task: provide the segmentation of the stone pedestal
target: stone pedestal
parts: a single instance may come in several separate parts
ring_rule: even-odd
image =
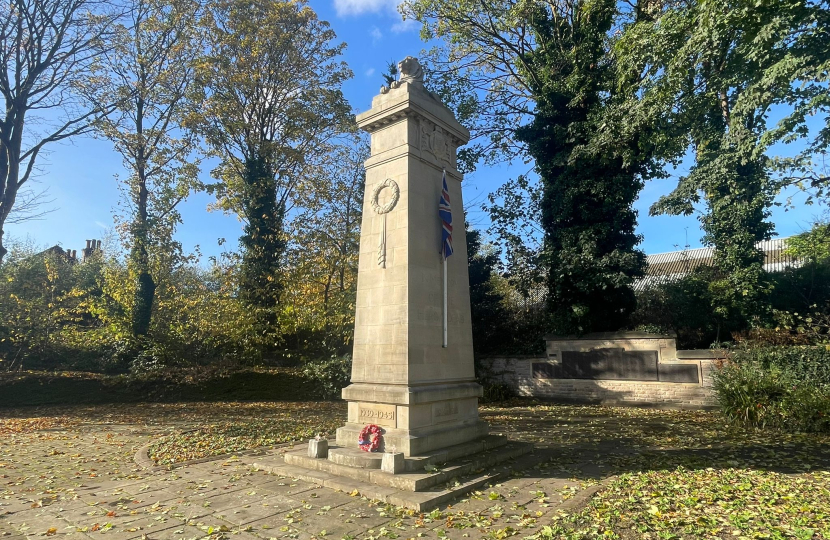
[[[405,459],[403,453],[384,453],[382,458],[381,469],[384,472],[391,474],[398,474],[404,472],[405,468]]]
[[[478,398],[483,392],[474,375],[466,244],[461,179],[456,160],[457,148],[469,141],[469,133],[435,96],[424,89],[417,60],[409,58],[401,63],[402,78],[373,99],[372,108],[357,117],[359,127],[371,133],[371,156],[366,163],[366,182],[360,244],[353,363],[351,385],[343,389],[342,396],[348,403],[348,422],[337,430],[337,446],[356,449],[359,431],[368,423],[382,426],[384,444],[409,457],[470,441],[488,434],[488,427],[478,417]],[[453,217],[453,255],[448,258],[448,347],[442,347],[442,287],[441,224],[437,211],[445,169]]]
[[[324,439],[309,439],[308,453],[308,457],[317,459],[326,458],[328,457],[328,441]]]

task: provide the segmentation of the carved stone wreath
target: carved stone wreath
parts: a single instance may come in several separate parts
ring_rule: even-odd
[[[391,179],[387,179],[376,185],[373,191],[371,202],[373,208],[376,213],[380,215],[388,213],[394,208],[398,201],[400,196],[400,192],[399,187],[395,181]],[[388,186],[392,191],[392,197],[386,204],[382,205],[379,204],[379,196],[381,191]]]
[[[387,179],[375,186],[371,200],[371,205],[376,213],[383,216],[382,220],[382,228],[378,246],[378,265],[385,269],[386,263],[386,214],[390,212],[396,205],[400,196],[400,191],[399,187],[395,181],[391,179]],[[387,187],[392,190],[392,198],[385,204],[380,206],[379,199],[380,192]]]

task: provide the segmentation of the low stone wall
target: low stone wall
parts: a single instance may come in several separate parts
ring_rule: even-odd
[[[483,377],[506,384],[511,387],[521,396],[538,397],[566,403],[651,406],[657,407],[702,409],[716,407],[716,399],[712,386],[712,373],[723,355],[710,350],[676,351],[676,358],[660,362],[659,366],[696,365],[698,373],[698,383],[626,380],[605,380],[542,378],[543,370],[534,370],[533,365],[550,362],[550,357],[520,356],[486,358],[480,362]]]

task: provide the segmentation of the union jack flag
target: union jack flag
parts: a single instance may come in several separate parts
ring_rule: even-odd
[[[444,171],[442,179],[443,184],[442,191],[439,203],[439,215],[442,222],[442,242],[441,253],[445,259],[453,254],[452,239],[452,217],[450,203],[450,198],[447,185],[446,176],[446,172]]]

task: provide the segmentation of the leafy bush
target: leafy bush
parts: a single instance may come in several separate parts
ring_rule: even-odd
[[[306,360],[303,369],[304,376],[315,384],[319,396],[325,399],[334,399],[339,398],[341,389],[349,384],[351,376],[352,359],[350,355],[343,355],[341,356],[332,356],[326,359],[318,359]]]
[[[777,428],[793,431],[830,431],[830,348],[822,346],[795,346],[761,347],[755,346],[736,350],[728,361],[714,373],[714,385],[720,407],[724,415],[732,421],[751,426]]]
[[[138,338],[131,333],[131,312],[135,282],[127,265],[115,247],[108,252],[74,262],[56,250],[40,250],[29,244],[11,245],[12,249],[0,269],[0,371],[28,369],[81,371],[112,373],[140,373],[176,367],[201,366],[218,362],[231,362],[241,365],[257,364],[262,358],[262,352],[277,343],[271,333],[256,332],[256,315],[237,298],[237,270],[235,265],[215,263],[207,269],[200,267],[195,259],[187,259],[159,272],[149,336]]]
[[[632,325],[641,330],[662,333],[674,332],[677,336],[677,345],[679,349],[696,348],[709,348],[712,343],[730,339],[731,333],[746,328],[746,322],[742,320],[731,320],[717,315],[713,309],[714,296],[709,287],[716,275],[713,268],[699,267],[687,275],[677,280],[652,286],[637,293],[637,308],[632,315]]]

